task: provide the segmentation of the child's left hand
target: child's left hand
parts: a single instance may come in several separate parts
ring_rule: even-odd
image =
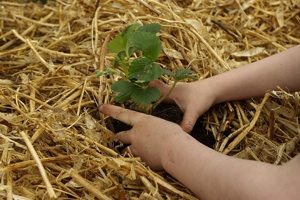
[[[117,106],[109,105],[102,105],[100,108],[100,112],[101,112],[123,122],[132,126],[133,126],[131,130],[118,133],[116,135],[119,140],[125,144],[129,144],[127,151],[129,151],[135,156],[141,157],[142,160],[154,170],[163,170],[162,162],[162,158],[166,151],[168,151],[167,146],[167,142],[170,137],[173,137],[177,134],[186,134],[179,125],[164,120],[156,117],[133,111],[122,108]]]

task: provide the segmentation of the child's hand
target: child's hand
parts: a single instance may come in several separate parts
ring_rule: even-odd
[[[213,88],[209,87],[205,80],[189,83],[178,83],[175,87],[174,91],[167,97],[166,102],[175,102],[184,113],[184,116],[181,125],[182,129],[189,134],[192,130],[199,116],[203,114],[206,111],[214,104],[215,98],[214,92]],[[156,87],[161,91],[162,95],[165,95],[171,88],[171,86],[166,84],[159,80],[157,80],[150,83],[151,86]]]
[[[155,170],[162,170],[163,168],[162,164],[163,156],[170,148],[168,150],[167,144],[169,140],[179,134],[183,134],[186,135],[182,129],[177,124],[169,122],[159,118],[130,110],[125,109],[117,106],[109,105],[102,105],[100,108],[100,112],[101,112],[123,122],[132,126],[133,126],[131,130],[117,133],[116,135],[119,140],[125,144],[129,144],[127,151],[130,151],[134,156],[141,157],[141,159],[149,165],[149,167]]]

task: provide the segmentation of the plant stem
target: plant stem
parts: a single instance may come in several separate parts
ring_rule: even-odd
[[[151,112],[163,101],[174,91],[175,86],[178,82],[179,81],[174,81],[174,82],[171,88],[168,92],[168,93],[161,97],[158,101],[154,103],[150,112]]]

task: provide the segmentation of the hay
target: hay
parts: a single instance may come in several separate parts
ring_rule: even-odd
[[[0,114],[1,176],[0,197],[7,199],[48,199],[52,198],[69,199],[196,199],[191,192],[165,173],[154,173],[137,158],[119,155],[114,146],[114,134],[106,128],[106,117],[98,114],[98,105],[104,103],[113,103],[109,86],[115,78],[95,78],[95,71],[113,65],[113,55],[106,51],[106,45],[110,38],[124,29],[127,25],[138,22],[144,23],[159,22],[163,28],[160,34],[163,45],[163,53],[159,58],[161,63],[171,70],[188,67],[194,70],[201,79],[239,67],[287,49],[300,43],[300,12],[299,1],[238,1],[203,1],[109,0],[103,1],[81,0],[49,0],[46,5],[16,1],[0,1]],[[210,109],[205,115],[207,129],[215,134],[217,141],[214,149],[230,156],[276,164],[283,164],[299,153],[300,128],[299,121],[299,93],[288,93],[280,88],[267,94],[264,99],[251,99],[243,101],[223,103]]]

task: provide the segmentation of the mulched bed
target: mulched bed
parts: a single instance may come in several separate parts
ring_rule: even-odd
[[[189,199],[197,199],[190,191],[164,172],[153,172],[138,158],[127,155],[122,155],[116,150],[114,134],[107,126],[109,118],[98,113],[98,105],[105,103],[115,104],[109,86],[119,77],[95,77],[96,71],[113,65],[114,57],[106,48],[107,42],[127,26],[134,23],[160,23],[163,29],[159,34],[163,44],[163,52],[158,59],[167,69],[191,68],[202,79],[239,67],[282,51],[300,43],[300,9],[298,1],[216,1],[148,0],[109,0],[103,1],[81,0],[50,0],[45,4],[20,0],[0,1],[0,128],[1,178],[0,197],[4,199]],[[300,149],[299,100],[299,93],[290,93],[278,87],[278,90],[267,93],[264,98],[224,103],[213,107],[202,116],[202,127],[205,133],[212,134],[216,142],[212,147],[217,151],[235,157],[254,160],[279,165],[286,162],[298,154]],[[168,83],[168,76],[163,80]]]

